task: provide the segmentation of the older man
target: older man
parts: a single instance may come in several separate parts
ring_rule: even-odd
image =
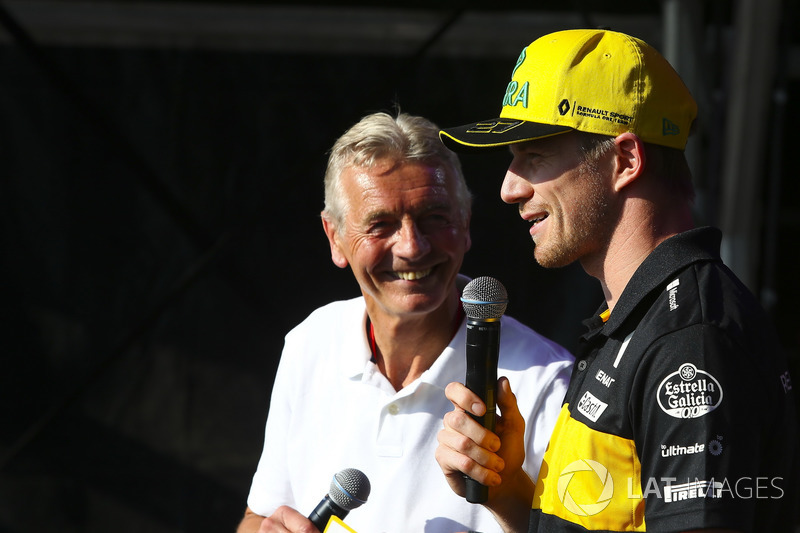
[[[489,511],[451,493],[435,462],[436,437],[450,404],[443,393],[447,382],[465,379],[465,318],[459,298],[466,280],[458,274],[471,243],[469,229],[471,199],[455,155],[440,144],[437,127],[421,117],[377,113],[364,118],[334,143],[325,178],[325,207],[321,219],[335,265],[351,269],[360,287],[361,297],[332,303],[317,310],[287,335],[270,405],[263,453],[253,480],[246,512],[238,531],[315,531],[307,516],[326,492],[333,474],[345,468],[357,468],[368,476],[372,489],[367,503],[347,515],[346,524],[360,532],[452,533],[466,530],[499,531]],[[502,318],[499,373],[521,392],[517,400],[528,436],[525,463],[513,466],[535,476],[566,388],[572,360],[570,353],[509,317]]]

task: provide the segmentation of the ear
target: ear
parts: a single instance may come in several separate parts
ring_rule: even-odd
[[[615,191],[619,192],[632,183],[643,174],[646,163],[646,156],[644,143],[637,135],[627,132],[619,135],[615,139],[615,161],[613,179],[613,186]]]
[[[324,231],[328,239],[331,250],[331,255],[333,263],[340,268],[346,268],[348,265],[348,261],[342,250],[341,244],[341,240],[336,223],[332,220],[323,212],[321,216]]]

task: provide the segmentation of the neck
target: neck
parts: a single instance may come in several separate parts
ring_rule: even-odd
[[[693,224],[689,210],[676,209],[665,216],[656,211],[655,204],[642,200],[629,199],[629,203],[602,253],[595,257],[582,259],[582,265],[587,272],[600,281],[609,310],[613,309],[634,273],[655,248],[665,240],[681,232],[691,229]]]
[[[376,364],[397,391],[403,388],[421,376],[434,362],[451,341],[458,328],[460,303],[456,291],[438,308],[432,312],[418,315],[393,315],[384,313],[376,309],[368,309],[374,339],[373,354]]]

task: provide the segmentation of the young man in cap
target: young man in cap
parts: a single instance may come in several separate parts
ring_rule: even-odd
[[[676,72],[651,46],[625,34],[599,30],[568,30],[541,37],[522,51],[505,94],[500,118],[441,131],[442,142],[456,151],[508,147],[513,157],[500,190],[503,201],[517,205],[535,244],[534,257],[544,267],[560,267],[577,260],[602,286],[606,301],[586,323],[569,388],[535,484],[519,470],[523,425],[507,383],[501,386],[497,404],[503,415],[496,434],[482,429],[466,412],[480,415],[486,407],[465,386],[450,384],[446,393],[457,408],[445,417],[436,458],[455,492],[463,494],[463,473],[491,487],[488,506],[507,531],[790,531],[796,438],[794,400],[788,367],[770,323],[754,297],[719,258],[720,231],[693,227],[691,175],[683,153],[696,112],[696,104]]]

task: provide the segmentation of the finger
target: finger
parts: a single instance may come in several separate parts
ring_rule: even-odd
[[[445,476],[445,478],[454,493],[462,497],[466,494],[465,487],[465,480],[461,469],[460,455],[446,445],[440,444],[435,451],[435,458]]]
[[[517,405],[516,398],[512,391],[507,379],[501,378],[498,384],[498,407],[502,414],[497,420],[495,430],[502,440],[502,449],[497,452],[504,460],[506,468],[505,472],[506,476],[511,475],[518,469],[522,468],[526,456],[525,437],[525,421],[521,414]]]
[[[471,413],[477,416],[483,416],[486,412],[486,406],[479,396],[467,388],[464,384],[456,382],[451,382],[445,389],[445,396],[453,403],[455,407]]]
[[[501,443],[500,439],[497,435],[483,427],[469,415],[462,411],[452,411],[444,416],[444,429],[437,435],[440,445],[448,448],[470,460],[477,465],[499,472],[504,468],[504,461],[496,452],[500,449]],[[474,468],[472,464],[460,464],[464,459],[459,458],[458,468],[464,473],[471,474],[465,469]]]
[[[453,490],[458,494],[463,496],[465,492],[465,485],[463,476],[466,475],[488,486],[495,486],[502,482],[496,469],[502,469],[503,462],[497,455],[477,447],[461,435],[445,429],[438,434],[439,445],[435,453],[435,457]],[[464,449],[470,449],[469,454],[461,452]]]
[[[495,433],[482,426],[477,420],[467,413],[459,410],[446,413],[443,419],[443,424],[444,428],[466,438],[470,448],[475,446],[486,449],[491,452],[495,452],[499,449],[501,444],[500,439]]]
[[[505,377],[498,378],[498,384],[497,405],[504,418],[524,420],[519,410],[516,397],[511,388],[509,380]]]
[[[497,403],[500,415],[497,419],[495,430],[505,441],[507,435],[512,434],[524,435],[525,431],[525,421],[518,407],[516,396],[512,391],[509,383],[507,379],[504,377],[499,380],[498,386]]]
[[[485,447],[459,432],[446,428],[439,433],[438,438],[440,445],[452,450],[467,459],[458,459],[463,462],[468,460],[475,464],[463,465],[459,465],[461,471],[465,473],[470,474],[463,468],[472,468],[476,465],[488,469],[498,472],[502,471],[505,465],[503,460],[496,452],[496,450]],[[493,440],[493,446],[499,449],[499,441],[495,445]]]

